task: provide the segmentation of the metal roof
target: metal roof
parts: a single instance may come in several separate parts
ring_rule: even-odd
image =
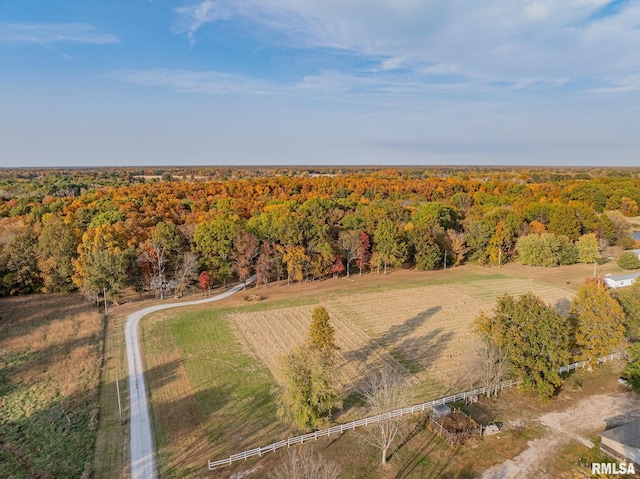
[[[614,281],[621,281],[629,279],[633,279],[639,277],[640,277],[640,272],[636,272],[638,273],[632,273],[620,275],[615,275],[607,274],[604,279],[610,279]]]
[[[622,444],[634,447],[640,447],[640,419],[629,423],[603,432],[599,434],[602,437],[611,439]]]

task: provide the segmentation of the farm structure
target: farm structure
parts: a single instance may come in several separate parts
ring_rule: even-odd
[[[450,446],[457,445],[462,445],[471,440],[476,439],[480,439],[482,435],[482,427],[478,424],[469,416],[458,409],[449,414],[437,417],[430,416],[428,422],[428,427],[446,441]]]
[[[601,438],[601,450],[610,456],[617,460],[630,461],[640,465],[640,419],[615,428],[610,429],[599,434]]]
[[[347,391],[355,391],[359,386],[358,380],[370,371],[386,364],[412,384],[417,385],[415,399],[431,399],[449,391],[466,389],[477,381],[479,373],[476,364],[476,351],[479,346],[478,339],[470,328],[474,319],[480,312],[492,310],[496,296],[505,293],[517,295],[530,291],[565,313],[574,291],[523,279],[492,278],[468,282],[464,284],[444,284],[328,298],[320,303],[327,309],[336,332],[340,381]],[[242,335],[247,346],[272,372],[278,381],[277,358],[290,352],[305,341],[314,305],[264,311],[235,313],[230,318]]]
[[[630,286],[640,277],[640,272],[636,273],[632,273],[621,275],[615,275],[607,274],[604,279],[606,285],[613,289]]]

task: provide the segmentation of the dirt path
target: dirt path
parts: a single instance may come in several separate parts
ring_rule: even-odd
[[[544,477],[545,465],[558,448],[572,440],[576,440],[589,448],[593,447],[593,443],[585,437],[604,430],[606,425],[619,425],[640,418],[640,396],[631,392],[625,392],[591,396],[562,411],[548,413],[538,417],[537,421],[546,426],[549,430],[548,434],[529,443],[529,448],[513,459],[492,467],[483,472],[479,479],[499,479]]]
[[[128,368],[130,419],[130,470],[132,479],[156,479],[156,473],[153,443],[144,374],[144,366],[138,336],[138,326],[140,319],[149,314],[154,312],[171,308],[201,304],[221,300],[245,288],[245,285],[255,280],[255,275],[245,283],[239,285],[222,294],[206,299],[180,303],[172,303],[148,307],[133,313],[128,316],[125,327],[125,338]]]

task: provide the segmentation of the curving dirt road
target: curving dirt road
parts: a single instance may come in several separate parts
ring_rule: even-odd
[[[478,479],[518,479],[548,477],[545,466],[558,449],[572,440],[576,440],[588,448],[594,447],[593,443],[585,437],[604,430],[607,422],[619,425],[638,419],[640,415],[640,396],[630,391],[615,393],[595,395],[584,399],[562,411],[551,412],[538,417],[537,421],[548,427],[548,433],[543,437],[529,442],[529,447],[516,457],[494,466],[482,473]]]
[[[187,302],[164,304],[145,308],[129,315],[125,325],[125,339],[128,367],[128,371],[130,418],[130,471],[132,479],[156,479],[156,474],[153,443],[144,374],[144,368],[138,336],[138,326],[140,319],[149,314],[158,311],[177,307],[195,305],[222,300],[243,289],[256,279],[254,275],[245,282],[219,295],[201,300]]]

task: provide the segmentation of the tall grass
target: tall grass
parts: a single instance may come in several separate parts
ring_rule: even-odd
[[[79,297],[62,295],[7,298],[0,300],[0,411],[0,477],[23,478],[89,478],[92,467],[92,458],[99,413],[97,398],[101,355],[102,323],[99,315],[81,302]]]

